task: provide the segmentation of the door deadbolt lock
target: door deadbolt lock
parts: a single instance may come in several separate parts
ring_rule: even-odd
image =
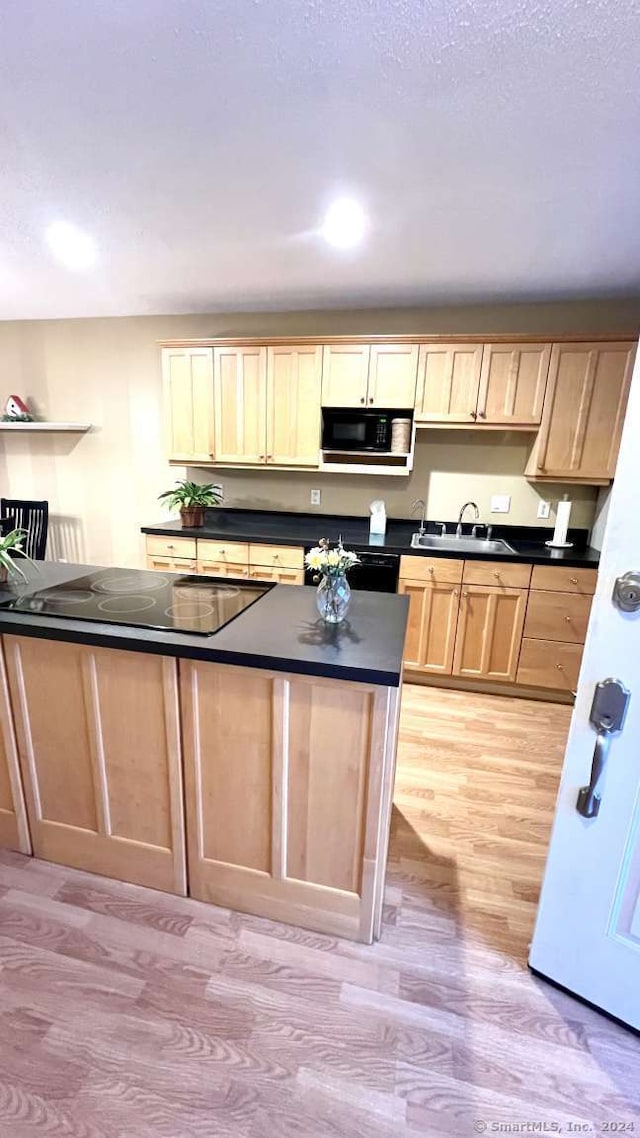
[[[640,572],[629,571],[615,580],[612,597],[613,602],[622,612],[633,613],[640,611]]]

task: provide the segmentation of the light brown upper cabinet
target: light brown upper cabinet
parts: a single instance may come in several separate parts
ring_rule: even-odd
[[[606,484],[614,475],[635,353],[635,345],[629,342],[597,343],[555,344],[552,349],[548,383],[540,431],[525,472],[530,479],[597,484]]]
[[[240,464],[260,464],[266,462],[266,379],[267,349],[263,347],[231,347],[214,347],[215,445],[216,460],[221,463]]]
[[[489,343],[484,345],[480,378],[477,412],[478,423],[488,425],[502,425],[506,427],[537,426],[541,420],[551,352],[551,344],[497,344]]]
[[[414,407],[418,364],[418,346],[413,344],[375,344],[354,343],[346,344],[325,345],[323,355],[322,390],[322,406],[353,408],[361,406],[395,409],[409,409]]]
[[[473,425],[477,420],[477,411],[483,348],[481,343],[463,344],[421,344],[419,352],[418,377],[416,407],[416,423],[449,423]]]
[[[322,348],[315,346],[279,346],[267,348],[266,424],[266,462],[273,465],[317,466],[319,461],[322,367]]]
[[[212,347],[164,348],[162,354],[165,413],[166,448],[169,460],[179,462],[211,462],[214,457],[213,350]]]

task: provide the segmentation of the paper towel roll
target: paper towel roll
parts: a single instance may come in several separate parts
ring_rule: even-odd
[[[569,524],[572,502],[567,500],[558,502],[556,517],[556,522],[553,537],[550,541],[545,543],[552,548],[569,548],[573,543],[567,541],[567,533]]]

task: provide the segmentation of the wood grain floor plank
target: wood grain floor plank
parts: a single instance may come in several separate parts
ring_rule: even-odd
[[[0,1138],[351,1138],[467,1138],[477,1119],[498,1123],[633,1120],[640,1130],[640,1044],[623,1029],[529,974],[526,963],[570,713],[569,707],[408,686],[403,691],[399,757],[381,942],[370,947],[98,877],[0,850]]]

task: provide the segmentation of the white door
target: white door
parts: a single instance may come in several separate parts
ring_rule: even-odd
[[[623,614],[610,600],[617,575],[640,569],[640,353],[636,362],[616,477],[612,492],[600,568],[562,776],[553,831],[530,958],[531,968],[628,1024],[640,1030],[640,614]],[[601,782],[601,803],[597,817],[586,819],[575,809],[579,790],[589,783],[596,733],[588,722],[596,683],[610,677],[619,679],[632,693],[622,734],[612,736],[605,770]]]

